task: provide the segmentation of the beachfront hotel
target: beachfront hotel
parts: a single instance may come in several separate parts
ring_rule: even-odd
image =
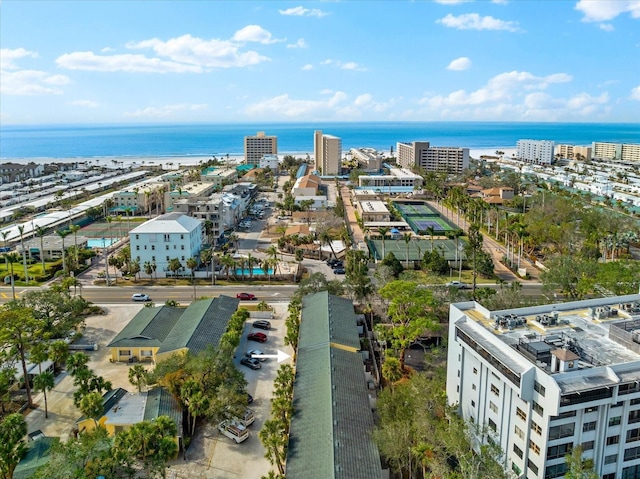
[[[527,140],[518,140],[516,156],[518,160],[541,165],[549,165],[553,164],[554,158],[554,149],[555,145],[553,141],[547,140]]]
[[[245,164],[259,165],[261,158],[266,155],[277,155],[277,136],[269,136],[265,135],[265,132],[257,132],[256,136],[244,136],[244,146]]]
[[[565,144],[555,144],[555,156],[565,159],[579,159],[583,161],[590,161],[592,158],[592,148],[585,146],[580,146]]]
[[[314,149],[315,169],[319,171],[322,175],[337,175],[341,173],[341,166],[342,146],[341,139],[335,136],[323,134],[321,130],[316,130],[314,133]]]
[[[406,168],[411,168],[418,166],[426,171],[437,172],[446,172],[452,174],[460,173],[469,166],[469,149],[456,147],[432,147],[429,142],[420,141],[410,143],[402,142],[398,142],[396,150],[397,154],[397,164]]]
[[[450,305],[449,338],[446,389],[449,403],[467,420],[484,427],[504,452],[504,466],[522,478],[549,479],[563,477],[567,469],[565,457],[574,447],[581,445],[584,451],[583,457],[593,459],[595,471],[604,479],[640,479],[640,295],[628,295],[491,312],[473,300]]]
[[[593,158],[605,160],[614,160],[628,162],[640,162],[640,144],[622,144],[616,143],[592,142]]]

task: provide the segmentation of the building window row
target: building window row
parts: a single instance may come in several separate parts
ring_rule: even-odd
[[[624,450],[624,461],[628,461],[633,460],[640,458],[640,446],[629,448]]]
[[[593,431],[596,429],[597,423],[596,421],[591,421],[583,424],[583,432]]]
[[[532,440],[530,440],[529,447],[536,455],[540,455],[540,447]]]
[[[634,429],[628,430],[626,436],[626,441],[627,443],[636,441],[640,440],[640,428],[636,428]]]
[[[556,426],[550,427],[548,437],[550,441],[551,440],[569,437],[573,436],[575,431],[575,423],[567,423],[569,424],[564,424]]]
[[[501,362],[469,336],[458,328],[456,328],[456,337],[462,341],[475,351],[492,366],[495,368],[517,387],[520,387],[520,376],[513,371]]]
[[[544,479],[553,479],[559,477],[563,477],[568,470],[568,466],[565,462],[560,464],[554,465],[546,467]]]
[[[547,452],[547,460],[555,459],[561,457],[563,457],[570,453],[573,447],[573,442],[548,447]]]
[[[533,402],[533,410],[538,414],[541,416],[545,415],[544,414],[544,411],[541,405],[534,401]]]
[[[491,401],[490,401],[489,405],[489,409],[493,412],[497,414],[498,414],[498,408],[496,404]]]
[[[610,427],[613,426],[620,425],[621,423],[621,416],[617,416],[615,417],[611,417],[609,420],[608,424]]]
[[[544,397],[545,396],[546,388],[536,381],[534,381],[534,390]]]
[[[524,433],[522,429],[521,429],[516,425],[515,424],[514,431],[514,432],[518,438],[519,437],[522,440],[524,440]]]
[[[542,433],[542,429],[541,426],[536,423],[537,422],[533,421],[531,423],[531,429],[539,435],[543,434]]]
[[[630,424],[640,422],[640,410],[634,410],[629,412],[628,417],[628,421]]]
[[[500,390],[493,384],[491,384],[490,389],[493,394],[499,397],[500,395]]]
[[[516,409],[516,413],[517,417],[518,417],[524,421],[528,420],[527,419],[527,416],[525,412],[518,407]]]

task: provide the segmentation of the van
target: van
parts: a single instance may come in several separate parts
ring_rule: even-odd
[[[240,424],[234,422],[229,420],[225,420],[218,425],[218,429],[221,433],[234,441],[234,442],[239,443],[243,442],[249,437],[249,433],[248,429]]]

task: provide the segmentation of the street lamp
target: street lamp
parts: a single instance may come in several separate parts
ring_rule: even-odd
[[[106,246],[106,241],[105,237],[102,237],[103,253],[104,253],[105,261],[106,285],[109,286],[110,284],[109,274],[108,269],[108,252]]]

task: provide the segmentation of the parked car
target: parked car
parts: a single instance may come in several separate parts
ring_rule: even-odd
[[[449,288],[465,289],[469,286],[465,283],[460,281],[450,281],[452,282],[447,282],[445,286]]]
[[[261,367],[260,361],[258,359],[249,357],[246,357],[241,359],[240,363],[243,365],[248,367],[254,370],[260,369]]]
[[[151,301],[151,298],[149,296],[149,295],[141,293],[135,293],[137,294],[133,294],[131,298],[133,302],[137,301],[141,301],[146,302]]]
[[[228,420],[225,420],[218,425],[218,430],[223,434],[238,443],[245,441],[249,436],[249,432],[246,427],[240,425]]]
[[[271,324],[269,321],[265,320],[257,320],[253,322],[253,327],[256,328],[265,330],[269,330],[271,328]]]
[[[256,300],[256,296],[255,295],[250,293],[242,292],[243,293],[238,293],[236,296],[237,299],[244,300]]]
[[[248,340],[255,341],[262,343],[266,342],[267,338],[266,334],[258,332],[254,333],[250,333],[247,337]]]
[[[249,349],[245,354],[246,357],[251,358],[255,355],[260,356],[264,355],[262,354],[264,353],[260,350],[256,349]],[[263,362],[267,359],[265,358],[253,358]]]
[[[338,261],[340,262],[334,263],[332,266],[331,264],[332,269],[344,269],[344,265],[342,261]]]
[[[344,268],[336,268],[333,270],[336,275],[342,275],[346,274],[346,272]]]
[[[334,265],[341,262],[342,261],[336,258],[330,258],[332,259],[328,259],[326,262],[327,265],[333,267],[333,265]]]
[[[253,396],[251,394],[247,393],[247,404],[251,404],[254,400]]]

